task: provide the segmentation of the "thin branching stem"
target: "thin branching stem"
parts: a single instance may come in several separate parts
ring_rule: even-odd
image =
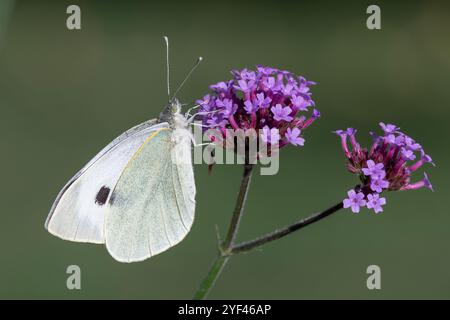
[[[321,220],[338,211],[344,207],[341,201],[339,203],[319,213],[314,214],[309,217],[300,220],[290,225],[267,234],[253,240],[248,241],[235,245],[231,249],[231,254],[236,254],[246,252],[278,239],[282,238],[311,224]]]
[[[229,258],[232,247],[238,231],[249,189],[252,173],[254,166],[253,164],[244,164],[244,170],[238,195],[234,211],[231,220],[227,235],[223,243],[219,244],[219,252],[207,275],[202,282],[194,297],[195,300],[205,299],[209,292],[214,285],[222,270]]]
[[[239,191],[238,196],[235,207],[230,224],[227,235],[222,245],[222,250],[226,253],[231,249],[233,245],[238,232],[241,219],[243,214],[246,201],[250,184],[252,173],[254,165],[248,164],[244,166],[244,170]]]

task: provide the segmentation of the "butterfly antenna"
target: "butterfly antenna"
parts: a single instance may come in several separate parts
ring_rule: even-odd
[[[170,91],[170,74],[169,55],[169,41],[167,36],[164,36],[163,38],[165,42],[166,46],[166,68],[167,76],[166,74],[167,82],[167,91],[169,102],[171,98]]]
[[[199,57],[194,65],[188,73],[185,78],[178,87],[175,92],[173,96],[173,98],[175,98],[177,94],[181,89],[186,82],[190,77],[191,75],[196,69],[199,66],[203,59],[202,57]]]

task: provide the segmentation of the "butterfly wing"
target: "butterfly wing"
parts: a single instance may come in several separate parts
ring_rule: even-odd
[[[104,243],[104,225],[106,204],[110,196],[110,192],[115,186],[125,166],[152,132],[162,127],[167,127],[167,123],[157,124],[157,120],[150,120],[130,129],[118,137],[103,149],[71,179],[67,183],[59,193],[51,209],[45,224],[46,229],[52,234],[66,240],[81,242]]]
[[[168,249],[181,241],[189,231],[193,223],[195,207],[195,187],[191,156],[191,149],[190,132],[186,130],[181,130],[182,141],[175,141],[174,137],[180,135],[170,129],[161,129],[150,136],[127,165],[113,191],[109,202],[106,216],[105,231],[106,245],[109,252],[116,260],[123,262],[132,262],[144,260]]]

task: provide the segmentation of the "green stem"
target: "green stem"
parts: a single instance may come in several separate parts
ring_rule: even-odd
[[[244,170],[239,191],[238,196],[235,207],[230,224],[227,236],[222,245],[222,250],[227,253],[233,245],[239,228],[241,218],[242,218],[250,184],[252,172],[254,165],[248,164],[244,166]]]
[[[226,239],[219,246],[219,252],[217,257],[210,269],[207,275],[202,282],[198,290],[194,296],[194,299],[198,300],[205,299],[215,283],[229,258],[239,227],[244,210],[244,208],[247,197],[254,165],[250,164],[244,165],[244,170],[238,195],[234,211],[231,220]]]
[[[290,225],[267,234],[256,239],[241,243],[233,246],[231,250],[230,254],[234,255],[235,254],[247,252],[252,250],[265,244],[279,239],[295,232],[309,225],[319,221],[337,212],[343,208],[343,204],[344,203],[340,202],[335,205],[319,213],[314,214],[306,218],[300,220]]]
[[[207,275],[202,282],[198,290],[194,296],[194,300],[201,300],[205,299],[214,285],[216,281],[224,267],[230,256],[226,256],[221,253],[219,253],[216,259],[210,269]]]

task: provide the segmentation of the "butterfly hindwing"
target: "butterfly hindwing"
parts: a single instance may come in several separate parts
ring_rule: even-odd
[[[191,157],[191,143],[189,138],[190,134],[187,130],[183,131],[183,135],[188,138],[178,142],[174,140],[174,131],[170,129],[161,129],[151,135],[126,166],[113,191],[109,202],[106,216],[105,231],[106,245],[110,253],[116,260],[124,262],[133,262],[143,260],[164,251],[178,243],[184,238],[189,231],[193,223],[195,207],[195,187]]]

